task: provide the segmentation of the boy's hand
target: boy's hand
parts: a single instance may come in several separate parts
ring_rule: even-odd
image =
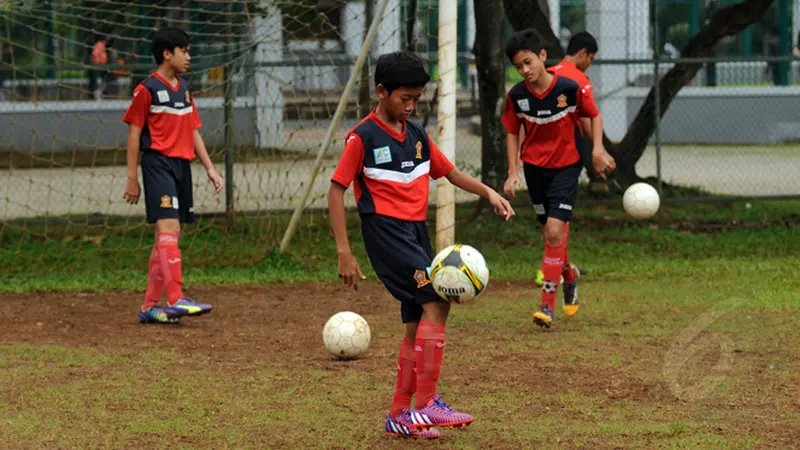
[[[207,169],[207,175],[209,180],[213,183],[214,189],[213,195],[217,195],[222,191],[223,187],[222,177],[218,173],[214,167],[210,167],[212,168]]]
[[[598,146],[593,149],[592,163],[595,170],[600,177],[605,180],[607,175],[615,171],[616,165],[614,158],[608,153],[604,147]]]
[[[343,279],[345,285],[352,288],[357,291],[358,289],[358,279],[365,280],[366,278],[361,271],[359,266],[354,257],[351,253],[339,254],[338,271],[339,278]]]
[[[505,217],[506,221],[510,220],[511,217],[515,215],[515,213],[509,202],[494,191],[492,190],[488,198],[494,209],[496,215]]]
[[[141,189],[137,178],[128,178],[125,189],[123,197],[129,204],[137,204],[140,198]]]
[[[515,198],[515,192],[519,187],[521,183],[518,173],[517,175],[513,175],[508,178],[504,184],[504,193],[507,198]]]

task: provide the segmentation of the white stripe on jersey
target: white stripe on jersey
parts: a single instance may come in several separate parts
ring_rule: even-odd
[[[420,177],[429,174],[430,170],[430,161],[427,161],[417,166],[412,172],[407,173],[384,169],[374,168],[364,168],[363,172],[366,177],[371,179],[383,181],[390,181],[404,184],[408,184]]]
[[[576,106],[570,106],[563,110],[557,114],[547,117],[541,118],[535,117],[521,113],[517,113],[517,116],[531,122],[541,125],[557,121],[562,119],[570,113],[576,112]]]
[[[153,114],[161,114],[159,113],[181,116],[189,114],[193,112],[193,106],[191,105],[187,107],[179,109],[168,106],[157,106],[151,105],[149,112]]]

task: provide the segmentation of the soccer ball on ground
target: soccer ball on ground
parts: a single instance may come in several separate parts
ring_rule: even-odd
[[[636,219],[646,219],[651,217],[658,211],[660,204],[660,198],[656,189],[649,184],[643,182],[639,182],[632,185],[626,190],[623,196],[623,206],[628,215]]]
[[[489,271],[484,257],[474,248],[468,245],[457,244],[448,247],[438,253],[431,264],[430,277],[434,289],[441,298],[452,303],[461,304],[475,298],[485,290],[489,280]]]
[[[337,313],[330,318],[325,325],[323,331],[323,341],[326,348],[335,356],[340,359],[347,360],[356,358],[363,354],[368,348],[371,340],[371,334],[370,329],[365,319],[359,315],[353,312],[346,311]]]

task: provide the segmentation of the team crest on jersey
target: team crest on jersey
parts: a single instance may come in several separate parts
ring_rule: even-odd
[[[518,105],[522,111],[530,111],[530,104],[528,99],[521,99],[517,101]]]
[[[171,209],[172,208],[171,197],[166,195],[165,195],[161,197],[161,203],[160,207],[163,208]]]
[[[567,99],[566,95],[562,94],[557,97],[558,104],[557,102],[557,107],[562,108],[567,107]]]
[[[161,91],[157,91],[157,97],[159,102],[161,103],[165,103],[169,101],[170,97],[167,91],[165,90],[159,90]]]
[[[422,159],[422,145],[421,141],[417,141],[416,146],[415,144],[416,154],[416,159]]]
[[[418,288],[421,288],[425,286],[431,282],[428,278],[426,271],[422,270],[416,270],[414,275],[414,279],[418,282],[417,283]]]
[[[375,164],[383,164],[392,162],[392,158],[391,151],[389,146],[382,147],[373,149]]]

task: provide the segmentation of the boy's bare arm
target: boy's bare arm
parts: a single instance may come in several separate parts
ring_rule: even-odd
[[[589,139],[593,139],[592,122],[592,120],[588,118],[584,117],[579,119],[583,130],[589,138]]]
[[[137,204],[140,198],[141,191],[138,179],[138,161],[140,140],[142,129],[134,125],[129,125],[127,141],[127,179],[123,199],[132,204]]]
[[[520,187],[519,168],[517,164],[519,157],[519,135],[511,133],[507,133],[506,139],[506,143],[508,166],[508,174],[507,179],[504,185],[504,193],[507,198],[514,198],[516,189]]]
[[[193,136],[195,152],[203,165],[206,169],[208,178],[213,184],[214,188],[214,195],[218,194],[222,191],[223,185],[222,178],[216,170],[209,156],[202,136],[198,130],[194,130]]]
[[[473,177],[454,168],[450,171],[446,177],[452,184],[466,191],[480,196],[488,200],[494,208],[496,214],[504,217],[507,221],[515,214],[511,205],[491,188]]]
[[[346,216],[344,202],[344,194],[346,190],[343,186],[335,182],[331,182],[328,195],[328,206],[333,234],[335,239],[338,257],[338,276],[343,279],[344,284],[357,290],[358,288],[358,279],[366,279],[352,254],[347,233]]]
[[[593,142],[592,159],[593,166],[596,172],[601,178],[606,179],[606,176],[615,170],[616,166],[614,158],[608,153],[603,144],[603,119],[602,114],[599,114],[591,120],[591,132],[590,136]]]

